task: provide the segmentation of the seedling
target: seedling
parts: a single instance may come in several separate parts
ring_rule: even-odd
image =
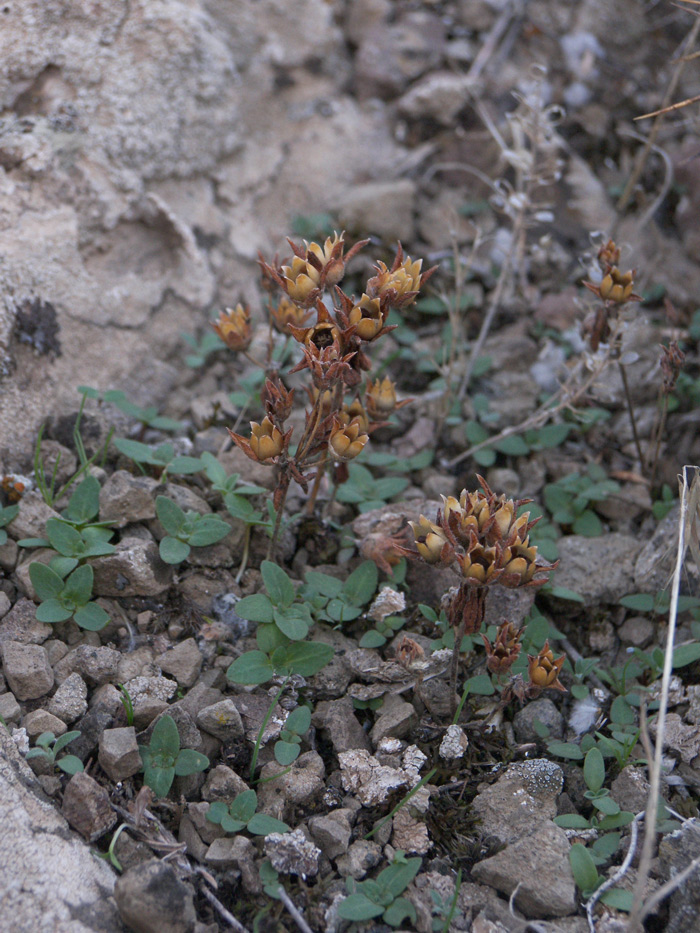
[[[433,933],[449,933],[452,922],[456,917],[462,918],[462,914],[457,909],[459,895],[462,879],[462,870],[460,869],[457,874],[455,882],[454,894],[451,899],[444,899],[439,895],[437,891],[431,889],[430,893],[432,902],[431,911],[433,915],[432,926]]]
[[[381,507],[394,497],[405,490],[409,482],[405,477],[397,476],[390,476],[376,479],[369,469],[357,463],[349,463],[348,468],[348,477],[345,483],[338,488],[336,497],[340,502],[356,505],[360,512],[370,511]]]
[[[274,750],[275,759],[280,765],[285,766],[291,765],[299,756],[302,737],[308,730],[311,724],[311,710],[305,706],[299,706],[290,713],[280,734],[280,739],[275,743]]]
[[[386,923],[393,927],[398,928],[407,920],[415,924],[416,914],[413,904],[401,895],[415,877],[420,869],[422,862],[421,857],[406,859],[400,850],[395,853],[393,864],[385,869],[374,879],[358,882],[351,878],[347,879],[346,884],[349,895],[338,907],[338,915],[343,919],[361,923],[380,917]]]
[[[76,756],[67,754],[57,758],[58,753],[68,744],[81,735],[79,730],[67,732],[57,738],[53,732],[44,732],[36,739],[36,747],[29,750],[25,758],[44,758],[68,774],[73,775],[84,770],[82,761]]]
[[[179,734],[175,722],[171,716],[165,714],[155,724],[149,746],[139,746],[144,774],[144,783],[149,786],[157,797],[165,797],[170,790],[175,776],[188,776],[205,770],[209,765],[209,759],[204,755],[192,749],[181,749]]]
[[[169,564],[177,564],[187,559],[192,547],[202,547],[214,544],[224,538],[232,530],[228,524],[212,515],[203,515],[191,510],[185,511],[169,498],[161,495],[156,498],[156,513],[167,534],[159,543],[159,552],[162,560]]]
[[[185,361],[187,366],[194,369],[202,367],[212,353],[224,349],[225,345],[218,335],[210,330],[206,330],[199,341],[195,336],[183,332],[181,335],[182,339],[191,347],[193,352],[185,356]]]
[[[166,481],[166,474],[193,474],[201,471],[202,465],[200,458],[176,455],[174,446],[171,442],[156,446],[150,446],[139,441],[123,438],[115,438],[113,442],[115,447],[123,454],[135,462],[143,469],[143,464],[155,467],[162,482]]]
[[[305,576],[305,585],[301,588],[300,595],[311,604],[313,613],[317,619],[340,625],[358,618],[362,614],[363,609],[375,594],[378,582],[378,572],[376,564],[372,561],[364,561],[343,581],[324,573],[316,571],[308,571]]]
[[[257,793],[253,790],[246,790],[241,793],[228,805],[223,801],[216,801],[210,805],[206,815],[207,820],[220,826],[228,833],[237,833],[246,830],[254,835],[265,836],[271,833],[285,833],[291,830],[287,824],[264,813],[257,813]]]
[[[121,695],[121,701],[126,714],[127,726],[133,726],[134,720],[134,711],[133,702],[130,693],[122,683],[117,685]]]
[[[126,394],[120,390],[110,390],[103,393],[101,397],[104,402],[111,403],[125,414],[142,424],[142,433],[146,428],[150,428],[162,431],[172,432],[181,430],[184,425],[178,420],[158,415],[158,409],[154,406],[142,408],[127,399]],[[82,392],[89,387],[81,387]]]
[[[56,623],[73,619],[79,627],[92,631],[97,631],[103,628],[109,620],[109,615],[98,603],[91,601],[94,574],[92,567],[87,564],[72,569],[77,562],[74,558],[53,558],[49,566],[38,562],[32,563],[29,568],[30,579],[38,597],[42,601],[36,612],[36,618],[41,622]]]
[[[225,468],[214,455],[206,451],[199,457],[206,476],[210,482],[212,490],[219,493],[224,497],[234,494],[238,497],[246,497],[259,494],[264,494],[269,491],[263,487],[240,482],[240,474],[236,473],[231,475],[227,474]]]
[[[620,810],[619,806],[610,796],[609,791],[603,786],[605,781],[605,767],[603,755],[598,747],[594,746],[587,751],[584,761],[583,770],[584,779],[588,788],[584,795],[595,809],[590,819],[577,814],[564,814],[555,818],[555,823],[565,829],[584,829],[594,828],[601,833],[617,829],[629,824],[634,818],[634,814]],[[599,864],[607,860],[616,849],[620,838],[618,833],[614,833],[610,839],[607,835],[600,835],[590,850]]]
[[[586,474],[570,473],[556,482],[546,485],[544,489],[544,499],[553,521],[566,528],[570,528],[573,533],[591,537],[600,536],[603,532],[603,525],[596,513],[590,507],[590,503],[603,501],[620,490],[619,483],[608,479],[603,468],[596,464],[589,464]]]

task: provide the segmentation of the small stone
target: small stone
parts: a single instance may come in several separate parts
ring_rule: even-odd
[[[61,685],[72,673],[78,673],[89,686],[97,687],[107,683],[114,683],[117,679],[118,666],[122,655],[118,650],[104,646],[97,646],[83,644],[76,647],[57,663],[55,669],[56,679]]]
[[[142,762],[137,742],[135,728],[131,727],[114,728],[105,730],[100,737],[98,759],[100,765],[110,778],[115,782],[122,781],[135,774],[142,768]]]
[[[111,806],[107,790],[85,772],[80,772],[72,776],[65,789],[62,806],[62,812],[72,827],[78,831],[88,842],[93,842],[114,826],[118,816]]]
[[[123,685],[131,698],[134,711],[134,724],[139,731],[146,728],[168,707],[168,702],[175,694],[177,690],[177,685],[176,681],[160,676],[139,676],[129,681]]]
[[[324,787],[325,766],[322,759],[318,753],[311,751],[299,756],[288,771],[273,761],[264,766],[261,772],[261,781],[258,792],[258,806],[261,811],[278,818],[283,819],[294,806],[307,805],[320,796]]]
[[[358,840],[352,844],[345,855],[338,858],[336,864],[337,870],[342,877],[351,877],[356,880],[363,879],[371,869],[378,865],[382,855],[382,847],[376,843],[365,840]]]
[[[623,643],[637,647],[643,647],[650,642],[656,630],[656,626],[652,620],[644,616],[628,616],[618,630],[618,636]]]
[[[226,765],[220,764],[211,769],[208,773],[202,789],[202,797],[204,801],[231,800],[244,791],[249,789],[247,785],[239,775]]]
[[[71,743],[71,752],[84,762],[93,755],[97,747],[99,739],[103,731],[111,726],[113,719],[113,714],[107,710],[101,709],[90,710],[74,724],[74,729],[80,731],[80,736]]]
[[[99,596],[116,597],[139,596],[156,596],[167,590],[172,582],[173,568],[162,561],[155,542],[134,537],[126,537],[117,544],[114,554],[94,559],[91,564],[94,572],[94,593]]]
[[[288,833],[272,833],[265,837],[264,847],[266,854],[275,870],[281,873],[299,875],[304,879],[318,875],[321,850],[306,838],[304,831],[300,828]]]
[[[430,793],[425,787],[412,797],[408,805],[400,809],[393,817],[391,842],[393,847],[409,853],[426,855],[432,846],[426,822],[415,815],[417,798],[424,795],[426,810],[429,800]]]
[[[203,658],[194,638],[189,638],[165,652],[156,659],[163,672],[172,674],[180,685],[188,688],[194,685],[201,670]]]
[[[468,739],[462,728],[453,724],[448,727],[439,747],[439,754],[441,758],[449,760],[463,757],[468,747]]]
[[[398,695],[388,695],[379,711],[378,717],[370,733],[370,737],[375,747],[381,738],[388,736],[399,738],[406,736],[417,720],[415,709],[412,704],[404,700]]]
[[[398,101],[399,113],[410,119],[431,119],[444,126],[450,126],[460,110],[468,104],[470,91],[473,87],[473,80],[469,75],[435,71],[414,84]]]
[[[153,649],[147,645],[143,645],[127,654],[122,654],[118,667],[117,674],[117,683],[124,684],[140,676],[157,676],[159,672],[155,663]]]
[[[237,739],[242,738],[244,734],[243,724],[239,711],[231,699],[224,699],[219,702],[204,708],[197,715],[196,720],[199,727],[225,743],[230,743]]]
[[[351,835],[351,827],[348,818],[338,810],[326,816],[313,817],[309,822],[309,830],[314,841],[326,857],[333,860],[347,851]]]
[[[53,630],[49,624],[40,622],[36,619],[36,606],[33,601],[21,597],[10,610],[8,601],[8,607],[9,611],[5,613],[0,612],[3,617],[0,623],[0,645],[6,641],[12,641],[27,644],[43,644],[51,635]],[[6,594],[0,592],[0,600],[3,596],[7,600]]]
[[[157,859],[129,869],[116,881],[114,895],[121,918],[135,933],[193,933],[196,920],[193,893],[190,887],[181,882],[172,866]]]
[[[354,750],[338,754],[343,786],[347,792],[355,794],[364,806],[373,806],[386,800],[392,790],[408,786],[409,778],[405,771],[382,765],[365,750]]]
[[[135,476],[123,470],[117,470],[109,477],[100,490],[100,520],[114,522],[117,528],[123,528],[128,524],[147,521],[156,517],[155,499],[161,484],[154,478],[143,476]]]
[[[471,873],[473,878],[509,896],[517,889],[514,905],[530,918],[561,917],[574,913],[577,907],[576,888],[568,857],[570,846],[565,832],[549,820],[540,823],[535,832],[516,841],[495,855],[476,864]]]
[[[545,726],[549,731],[551,738],[561,738],[564,730],[564,719],[555,704],[547,697],[534,700],[527,704],[515,714],[513,722],[515,736],[521,743],[536,742],[539,737],[535,729],[535,723],[538,722]]]
[[[57,689],[47,706],[48,711],[65,723],[70,724],[81,717],[88,709],[87,696],[87,684],[77,672],[69,675]]]
[[[44,732],[51,732],[57,737],[64,734],[67,730],[65,723],[50,713],[42,709],[38,709],[26,714],[22,721],[22,725],[26,730],[28,737],[33,741]]]
[[[472,804],[474,812],[481,820],[481,826],[485,835],[493,836],[502,843],[509,844],[536,831],[543,821],[553,819],[557,814],[557,799],[563,787],[563,772],[559,766],[545,759],[536,759],[531,761],[511,765],[497,781],[478,793]]]
[[[6,680],[17,700],[25,700],[36,699],[45,695],[52,687],[54,683],[54,674],[49,664],[46,650],[40,645],[29,644],[25,645],[18,642],[9,641],[0,646]]]
[[[244,889],[251,893],[260,893],[261,885],[258,872],[255,866],[256,851],[251,841],[241,834],[233,837],[225,837],[215,840],[208,849],[204,860],[212,866],[223,870],[232,868],[240,870]]]
[[[0,717],[7,723],[18,723],[21,715],[20,707],[11,691],[0,695]]]
[[[388,241],[399,240],[406,242],[413,238],[414,224],[413,212],[416,193],[416,187],[414,182],[408,179],[397,179],[390,181],[376,181],[356,184],[346,190],[334,207],[343,227],[370,231]]]
[[[611,783],[611,795],[622,811],[638,813],[646,808],[650,787],[643,770],[628,764]]]
[[[19,511],[17,516],[9,525],[9,531],[16,540],[27,538],[46,538],[46,521],[50,518],[60,518],[59,514],[45,503],[39,490],[31,490],[23,495],[19,503]]]
[[[221,826],[207,819],[207,815],[210,808],[210,804],[204,801],[199,802],[192,802],[187,805],[187,810],[185,816],[190,819],[194,828],[203,842],[209,845],[216,839],[226,836],[226,833]],[[230,799],[237,795],[233,794]]]
[[[368,737],[357,718],[351,699],[346,697],[337,700],[323,701],[317,704],[312,717],[313,724],[322,730],[331,742],[336,755],[355,749],[362,749],[371,750],[371,744]]]

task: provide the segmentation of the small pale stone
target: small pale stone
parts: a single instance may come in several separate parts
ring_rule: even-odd
[[[65,789],[62,807],[62,812],[72,827],[78,831],[88,842],[92,842],[113,827],[117,820],[117,815],[111,806],[107,790],[85,772],[80,772],[72,776]]]
[[[312,842],[308,840],[301,828],[288,833],[272,833],[265,837],[265,852],[275,870],[282,873],[298,875],[303,878],[312,877],[318,873],[321,850]]]
[[[113,781],[122,781],[138,772],[142,766],[142,762],[138,747],[135,730],[133,726],[105,730],[100,737],[98,758],[99,764]]]
[[[6,642],[0,647],[4,668],[4,672],[8,685],[18,700],[25,700],[36,699],[45,695],[50,690],[54,683],[54,674],[49,664],[46,651],[41,645],[29,644],[25,645],[17,642]]]
[[[6,723],[18,723],[21,715],[20,707],[11,691],[0,695],[0,715]]]
[[[373,868],[378,865],[382,855],[382,847],[376,843],[368,840],[358,840],[351,845],[347,853],[339,858],[335,864],[341,877],[351,877],[356,880],[362,879]]]
[[[203,658],[194,639],[190,638],[178,644],[170,650],[162,654],[156,661],[164,672],[172,674],[180,685],[188,688],[193,686],[196,681],[201,669]]]
[[[204,708],[197,714],[196,721],[200,728],[224,742],[229,743],[244,736],[244,729],[240,713],[231,699],[224,699],[219,702]]]
[[[463,757],[468,747],[468,739],[462,728],[454,724],[448,727],[442,740],[439,749],[439,754],[442,759],[454,759]]]
[[[30,740],[34,741],[40,734],[47,732],[51,732],[57,737],[64,734],[67,730],[65,723],[50,713],[42,709],[40,709],[27,713],[23,719],[22,725],[26,730]]]
[[[313,839],[327,858],[335,859],[347,851],[351,835],[351,826],[346,816],[339,816],[338,811],[325,816],[313,817],[309,822],[309,829]]]
[[[343,753],[338,756],[341,770],[343,787],[347,792],[355,794],[363,805],[372,806],[385,801],[391,791],[409,785],[409,775],[404,771],[382,765],[365,750],[355,750]]]
[[[47,706],[48,711],[68,725],[81,717],[88,709],[87,696],[87,686],[81,676],[76,672],[67,677],[57,689]]]
[[[192,888],[180,881],[172,865],[158,858],[130,869],[116,881],[114,895],[121,918],[130,929],[144,933],[193,933],[196,921]]]

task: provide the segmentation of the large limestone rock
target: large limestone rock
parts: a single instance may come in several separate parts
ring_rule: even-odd
[[[52,804],[45,799],[31,771],[19,754],[14,742],[5,729],[0,727],[0,886],[0,916],[4,918],[3,928],[19,933],[47,930],[57,933],[123,933],[124,928],[120,921],[112,895],[116,876],[106,862],[102,861],[70,830],[66,821]]]
[[[358,182],[388,181],[400,173],[402,149],[393,142],[381,105],[361,106],[339,90],[348,74],[349,57],[330,5],[322,0],[300,0],[292,13],[282,0],[237,5],[223,0],[134,0],[95,5],[91,0],[25,0],[3,7],[0,35],[0,332],[0,470],[27,467],[37,428],[48,414],[76,411],[78,384],[124,389],[139,405],[163,401],[177,380],[183,352],[180,334],[203,328],[212,309],[245,297],[259,307],[256,255],[282,249],[293,217],[339,206]]]

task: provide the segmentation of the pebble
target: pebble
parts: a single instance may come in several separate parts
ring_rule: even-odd
[[[89,842],[93,842],[114,826],[117,821],[117,815],[111,806],[107,790],[85,772],[80,772],[72,776],[65,789],[62,806],[62,812],[70,824],[75,829]]]
[[[194,685],[201,670],[203,658],[194,638],[188,638],[162,654],[157,659],[157,663],[164,672],[173,675],[180,686],[188,688]]]
[[[59,686],[47,705],[47,710],[67,724],[71,724],[85,713],[88,707],[87,698],[88,687],[79,673],[73,672]]]
[[[131,726],[118,728],[106,729],[99,738],[98,762],[108,776],[115,782],[123,781],[137,773],[142,766],[135,729]]]
[[[0,646],[5,678],[16,699],[21,701],[40,698],[46,694],[52,687],[54,683],[54,674],[48,661],[47,651],[40,645],[30,644],[22,644],[18,642],[9,641]]]
[[[158,858],[130,869],[121,876],[115,884],[114,895],[121,918],[128,927],[136,933],[193,933],[196,922],[193,893],[190,887],[182,882],[171,865]]]
[[[439,754],[441,758],[449,760],[463,757],[468,747],[468,739],[462,728],[454,724],[448,727],[439,747]]]
[[[230,743],[237,739],[242,738],[244,734],[244,729],[240,713],[232,700],[227,698],[203,709],[197,714],[196,721],[200,728],[226,743]]]
[[[274,869],[280,873],[298,875],[304,879],[318,875],[321,851],[314,843],[308,840],[304,832],[300,827],[291,832],[285,833],[272,833],[265,837],[264,850]]]

